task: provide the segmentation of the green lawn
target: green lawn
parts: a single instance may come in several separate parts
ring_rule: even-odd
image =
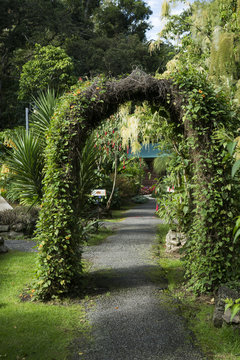
[[[31,283],[34,275],[36,256],[34,253],[12,252],[0,256],[0,359],[17,360],[30,359],[34,360],[53,359],[59,360],[66,359],[68,346],[73,338],[77,336],[87,336],[88,332],[88,325],[85,316],[83,305],[75,304],[58,304],[30,302],[21,302],[20,297],[24,288]]]
[[[170,293],[166,295],[166,306],[170,308],[177,306],[182,315],[187,319],[189,328],[195,333],[197,343],[208,357],[208,359],[215,360],[236,360],[240,358],[240,332],[232,327],[226,325],[219,329],[214,327],[212,321],[214,307],[212,303],[211,305],[212,293],[207,296],[197,297],[192,294],[185,289],[184,276],[184,262],[176,256],[165,253],[165,238],[170,226],[161,223],[158,227],[156,241],[153,250],[156,260],[161,267],[159,271],[161,276],[165,276],[168,281],[168,286]],[[170,300],[177,297],[181,301],[177,302],[174,300],[172,304]]]

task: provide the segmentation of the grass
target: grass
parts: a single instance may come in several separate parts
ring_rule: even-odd
[[[83,336],[84,337],[88,335],[88,326],[83,305],[70,303],[60,304],[29,302],[22,302],[20,299],[21,292],[33,279],[36,260],[36,254],[32,253],[15,252],[11,252],[0,256],[0,358],[11,360],[40,360],[44,359],[53,360],[63,360],[67,358],[68,350],[68,346],[75,337]]]
[[[102,242],[106,240],[107,237],[111,236],[111,235],[115,232],[110,229],[108,229],[104,227],[100,227],[98,231],[98,232],[91,234],[88,239],[85,243],[86,246],[95,246],[102,243]]]
[[[121,209],[115,209],[111,210],[112,218],[110,219],[104,219],[104,221],[109,222],[119,222],[124,220],[124,215],[126,211],[131,209],[137,206],[137,204],[132,202],[128,202],[127,204],[121,205]]]
[[[238,330],[231,326],[224,325],[223,327],[219,329],[214,327],[212,320],[214,308],[211,298],[213,298],[212,293],[207,296],[197,297],[185,289],[184,284],[184,262],[177,256],[165,253],[165,238],[169,228],[167,224],[159,224],[157,232],[157,240],[154,246],[154,254],[158,263],[162,267],[162,272],[168,281],[168,288],[172,295],[166,294],[166,305],[170,308],[178,306],[177,307],[181,313],[187,320],[189,328],[195,333],[196,341],[199,346],[208,357],[208,359],[215,360],[236,360],[240,358],[240,345],[239,328]],[[173,301],[171,304],[171,298],[178,298],[179,302]]]
[[[159,264],[162,269],[162,274],[168,281],[168,288],[171,292],[182,283],[184,279],[184,264],[182,260],[181,260],[179,256],[175,257],[169,254],[165,253],[165,239],[167,234],[169,230],[169,224],[160,224],[157,228],[157,241],[154,245],[154,254],[157,259],[157,263]]]
[[[224,325],[223,327],[219,329],[214,327],[212,323],[212,319],[214,308],[215,306],[201,303],[196,307],[196,314],[195,318],[191,319],[190,322],[191,329],[193,330],[197,337],[198,342],[203,350],[209,357],[209,359],[220,360],[235,360],[239,359],[240,353],[240,343],[239,330],[235,329],[231,326]]]

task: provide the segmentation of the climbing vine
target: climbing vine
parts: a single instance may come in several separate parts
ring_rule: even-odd
[[[221,283],[239,278],[239,242],[233,242],[232,231],[233,220],[237,213],[235,202],[237,194],[233,187],[233,180],[231,176],[232,162],[226,150],[220,145],[215,136],[216,129],[220,128],[223,124],[230,130],[239,122],[233,115],[229,100],[223,93],[215,91],[213,87],[207,82],[205,74],[197,72],[190,67],[183,67],[182,71],[175,74],[175,81],[184,90],[186,102],[183,106],[184,114],[183,118],[185,150],[187,146],[191,163],[191,195],[192,203],[189,207],[191,220],[183,230],[187,233],[186,257],[186,275],[188,279],[188,283],[193,290],[199,293],[214,289]]]
[[[225,158],[225,152],[213,138],[214,130],[222,123],[233,123],[227,101],[221,93],[216,94],[204,76],[191,69],[184,68],[174,74],[173,79],[157,79],[137,70],[124,79],[109,81],[101,76],[91,82],[81,82],[60,100],[47,135],[46,160],[42,209],[36,235],[39,251],[39,269],[37,274],[36,293],[38,297],[44,300],[67,294],[79,285],[82,268],[81,255],[81,231],[78,221],[80,206],[77,190],[79,174],[79,155],[88,135],[103,121],[116,112],[120,105],[129,101],[147,101],[155,110],[164,108],[170,124],[174,126],[181,139],[179,146],[188,150],[191,164],[189,174],[191,185],[191,202],[189,199],[189,213],[192,218],[187,228],[188,244],[186,251],[188,282],[199,292],[211,289],[221,281],[220,275],[229,278],[233,276],[233,261],[238,265],[237,252],[239,243],[231,244],[231,222],[235,215],[230,203],[234,196],[229,187],[229,169],[231,165]]]

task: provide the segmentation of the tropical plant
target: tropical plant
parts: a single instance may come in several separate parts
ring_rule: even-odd
[[[170,160],[171,160],[171,154],[165,154],[167,153],[163,154],[154,159],[153,163],[153,167],[156,174],[157,172],[157,175],[161,175],[165,173]]]
[[[9,170],[7,180],[8,188],[7,186],[8,193],[8,197],[13,200],[20,200],[20,203],[27,205],[32,205],[36,203],[40,203],[42,196],[42,184],[44,160],[42,143],[33,131],[26,132],[22,127],[12,132],[11,137],[12,148],[8,150],[5,160],[5,164]]]
[[[47,129],[49,128],[50,120],[54,113],[54,109],[58,101],[58,97],[54,89],[48,88],[45,92],[41,91],[37,97],[32,97],[33,107],[33,111],[30,116],[30,126],[34,131],[41,139],[45,143]]]

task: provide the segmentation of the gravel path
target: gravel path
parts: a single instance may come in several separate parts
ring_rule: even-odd
[[[98,287],[102,287],[104,294],[98,297],[96,305],[88,310],[88,316],[92,329],[92,341],[84,343],[82,339],[76,339],[71,360],[180,360],[201,360],[205,358],[193,344],[191,333],[186,327],[184,320],[178,315],[177,310],[166,308],[166,300],[161,299],[161,288],[166,288],[166,282],[160,279],[158,284],[151,282],[150,275],[156,268],[151,258],[151,251],[155,235],[156,227],[161,221],[154,216],[155,203],[153,199],[146,203],[126,212],[126,219],[118,224],[118,230],[116,234],[109,237],[103,244],[86,249],[84,257],[93,263],[92,274],[97,280]],[[106,288],[110,289],[107,293]]]

